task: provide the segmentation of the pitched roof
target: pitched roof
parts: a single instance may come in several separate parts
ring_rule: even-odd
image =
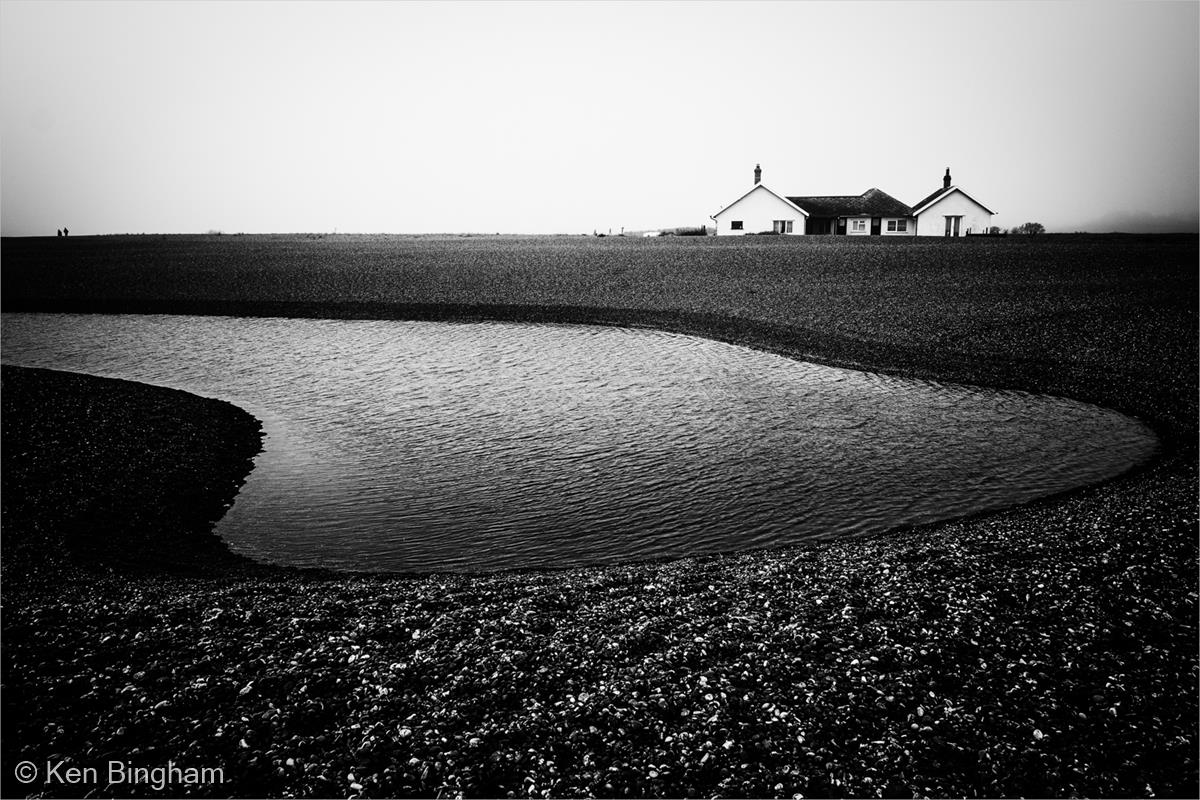
[[[918,214],[927,207],[943,197],[955,192],[959,192],[982,208],[990,214],[995,214],[995,213],[963,191],[957,187],[953,186],[946,188],[941,188],[924,198],[912,207],[914,215]]]
[[[715,220],[717,217],[726,212],[746,197],[758,190],[764,190],[773,196],[786,203],[793,206],[805,216],[809,216],[809,212],[803,208],[795,204],[792,198],[787,198],[782,196],[771,190],[762,183],[757,183],[751,189],[732,203],[722,209],[715,214],[711,215],[710,218]]]
[[[914,212],[918,209],[922,208],[931,203],[940,196],[950,191],[950,188],[940,188],[924,198],[912,206]]]
[[[861,195],[855,196],[823,196],[787,197],[793,204],[816,217],[864,216],[883,217],[906,217],[912,215],[912,210],[897,199],[876,188],[871,188]]]

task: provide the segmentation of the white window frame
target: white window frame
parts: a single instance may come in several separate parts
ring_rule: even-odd
[[[791,234],[793,231],[793,220],[773,220],[773,229],[775,233],[786,234]]]
[[[863,219],[850,219],[851,227],[851,232],[865,232],[867,229],[867,220]]]
[[[907,219],[889,219],[887,222],[887,232],[907,232]]]
[[[730,230],[743,230],[743,220],[731,220],[730,225]]]

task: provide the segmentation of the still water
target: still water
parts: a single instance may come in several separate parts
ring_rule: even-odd
[[[15,314],[3,316],[3,362],[76,371],[170,386],[233,402],[262,419],[267,437],[252,474],[216,531],[238,552],[276,563],[377,571],[485,570],[601,563],[777,546],[821,536],[855,534],[1004,507],[1112,476],[1150,457],[1157,443],[1148,427],[1121,414],[1065,399],[925,382],[820,366],[686,335],[598,326],[158,316]]]

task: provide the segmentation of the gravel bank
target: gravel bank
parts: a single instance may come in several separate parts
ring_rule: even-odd
[[[212,524],[222,516],[239,489],[261,447],[261,426],[255,418],[226,402],[201,398],[181,391],[131,382],[47,370],[5,366],[2,371],[5,550],[1,568],[6,590],[56,584],[65,578],[105,570],[125,573],[216,574],[235,568],[254,568],[252,563],[231,553],[212,532]]]
[[[131,257],[127,240],[103,256],[128,263],[88,274],[84,256],[47,255],[40,276],[5,245],[4,309],[172,310],[329,315],[492,316],[649,324],[899,373],[1060,393],[1119,408],[1150,421],[1164,438],[1165,455],[1148,468],[1106,484],[998,514],[859,540],[669,563],[488,576],[352,577],[256,568],[226,553],[171,560],[124,558],[161,533],[195,547],[207,534],[166,509],[201,508],[165,476],[171,469],[199,469],[219,509],[243,475],[258,432],[233,416],[181,436],[178,420],[196,418],[195,400],[178,392],[152,411],[133,396],[46,374],[4,377],[4,790],[10,796],[29,792],[11,779],[15,762],[63,757],[80,766],[125,761],[223,767],[224,785],[172,785],[167,793],[220,795],[811,796],[1193,796],[1197,793],[1196,428],[1195,239],[1118,242],[1081,277],[1093,240],[1022,251],[1011,241],[942,253],[987,262],[969,274],[958,261],[922,266],[932,251],[914,246],[844,250],[861,261],[838,278],[827,251],[812,245],[591,245],[566,272],[527,260],[558,244],[500,242],[482,250],[437,240],[396,243],[347,240],[334,249],[346,300],[331,301],[325,241],[247,239],[235,264],[239,298],[221,298],[218,261],[205,244],[139,242],[150,255]],[[131,543],[119,558],[69,530],[79,497],[116,497],[147,484],[162,513],[146,519],[128,502],[129,523],[112,516],[108,541]],[[50,512],[32,501],[50,484],[27,479],[26,454],[80,465],[88,491],[71,490]],[[397,264],[416,253],[434,266],[409,267],[393,302],[363,299],[396,276],[363,266],[387,246]],[[84,426],[39,425],[51,399],[93,415]],[[1054,289],[1021,295],[995,276],[998,257],[1020,274],[1020,284]],[[161,278],[171,248],[193,254],[185,277]],[[631,303],[621,275],[643,269],[642,303]],[[80,440],[130,455],[80,459]],[[60,542],[68,561],[37,562],[45,541]],[[807,283],[779,274],[805,260],[813,272]],[[586,283],[604,265],[617,288]],[[78,787],[36,786],[50,795],[79,795]],[[300,280],[279,284],[285,256]],[[438,265],[458,276],[445,293]],[[148,787],[121,786],[113,794],[152,793]],[[471,294],[492,282],[488,304]],[[583,302],[556,302],[573,290]]]

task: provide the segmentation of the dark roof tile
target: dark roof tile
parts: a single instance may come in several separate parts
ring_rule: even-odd
[[[911,209],[895,198],[876,188],[872,188],[858,196],[826,196],[788,197],[787,199],[815,217],[865,216],[886,217],[905,217],[911,215]]]
[[[933,200],[942,194],[950,191],[950,189],[944,188],[940,188],[924,198],[912,206],[913,210],[920,208]]]

